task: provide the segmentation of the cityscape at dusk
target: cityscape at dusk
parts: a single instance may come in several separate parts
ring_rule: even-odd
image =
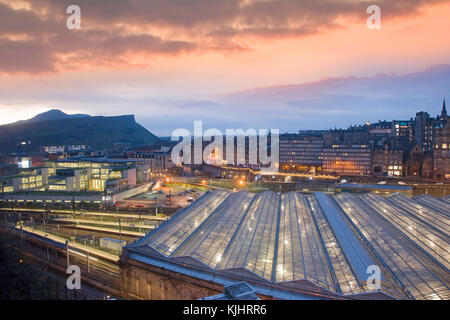
[[[147,0],[0,0],[0,267],[0,300],[184,300],[170,311],[173,317],[276,317],[282,308],[276,300],[450,300],[450,41],[450,0],[382,0],[372,3],[364,0]],[[220,300],[240,300],[243,304],[216,304]]]
[[[382,8],[382,26],[380,30],[368,30],[366,26],[368,4],[364,1],[285,1],[233,0],[217,2],[205,1],[127,1],[119,0],[109,1],[106,9],[102,1],[81,1],[77,3],[81,9],[81,30],[67,30],[66,25],[68,1],[0,1],[1,32],[0,75],[0,122],[7,123],[29,118],[50,108],[58,108],[67,113],[84,113],[99,115],[135,114],[139,123],[157,135],[168,136],[173,129],[191,127],[194,120],[203,120],[209,128],[278,128],[283,132],[295,132],[299,129],[317,129],[342,128],[370,121],[408,118],[419,109],[435,114],[450,86],[450,42],[444,31],[450,29],[450,3],[446,1],[378,1]]]

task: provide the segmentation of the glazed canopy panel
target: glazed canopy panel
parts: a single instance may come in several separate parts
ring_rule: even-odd
[[[249,209],[245,217],[241,223],[240,227],[221,265],[221,269],[225,269],[244,268],[270,281],[272,277],[276,237],[277,219],[279,211],[279,196],[275,193],[267,191],[256,195],[258,197]]]
[[[333,281],[326,255],[320,236],[319,231],[316,227],[307,196],[292,192],[282,196],[277,262],[276,281],[292,281],[302,279],[309,279],[316,282],[320,285],[335,289],[335,285]]]
[[[445,273],[437,274],[431,271],[435,268],[439,269],[432,260],[428,259],[421,249],[413,245],[410,240],[398,232],[396,228],[388,223],[380,214],[371,207],[369,203],[363,200],[368,196],[359,197],[349,194],[336,195],[336,200],[346,213],[351,220],[358,228],[362,235],[371,245],[379,256],[381,261],[392,271],[399,284],[411,298],[420,299],[448,299],[450,295],[448,284],[448,272],[446,277]]]
[[[181,214],[175,217],[175,220],[171,223],[165,224],[163,228],[159,229],[158,236],[153,239],[150,244],[151,246],[163,254],[168,256],[173,254],[184,242],[209,216],[225,199],[229,194],[224,191],[215,191],[207,194],[190,206]]]
[[[415,202],[438,212],[442,215],[446,217],[447,219],[450,218],[450,204],[449,202],[442,199],[435,198],[428,195],[422,194],[422,195],[414,197],[413,200]]]
[[[448,270],[450,265],[449,242],[449,237],[445,235],[445,230],[449,230],[448,223],[444,217],[439,217],[439,215],[430,210],[420,209],[410,202],[400,198],[390,198],[386,200],[376,195],[371,195],[365,196],[366,201],[381,215],[400,231],[404,234],[417,245],[421,247]]]
[[[240,223],[252,201],[254,194],[246,192],[241,192],[230,195],[217,210],[186,243],[174,256],[191,256],[198,259],[204,263],[215,269],[219,265],[223,258],[226,250]]]

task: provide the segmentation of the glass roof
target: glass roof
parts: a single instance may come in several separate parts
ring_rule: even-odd
[[[251,274],[257,275],[263,281],[281,284],[301,285],[300,279],[343,295],[358,294],[374,290],[367,288],[367,266],[378,265],[382,273],[382,291],[399,298],[428,299],[449,299],[449,237],[448,232],[450,209],[445,201],[428,196],[421,196],[410,199],[402,195],[393,195],[384,198],[374,194],[357,195],[346,193],[331,196],[323,193],[307,194],[291,192],[282,195],[269,191],[254,194],[246,191],[232,192],[217,190],[206,194],[188,207],[180,211],[171,219],[136,243],[134,247],[149,246],[169,258],[190,257],[203,263],[205,267],[217,270],[245,269]]]
[[[448,196],[446,196],[442,198],[440,199],[448,204],[450,204],[450,195]]]
[[[306,196],[296,193],[291,192],[282,196],[277,259],[276,281],[292,281],[302,279],[309,279],[329,288],[335,288],[335,284],[332,277],[326,254],[312,216],[312,209]]]
[[[192,236],[186,243],[174,256],[191,256],[214,268],[221,262],[229,243],[235,235],[237,229],[241,221],[246,213],[253,198],[255,195],[247,192],[239,192],[229,196],[216,211]]]
[[[277,221],[279,209],[280,197],[274,192],[266,191],[257,195],[255,200],[245,216],[229,249],[220,266],[221,269],[244,268],[261,276],[268,280],[272,279],[275,246],[277,231]]]
[[[153,235],[152,234],[151,246],[166,256],[172,255],[184,242],[225,199],[229,194],[224,191],[214,191],[207,194],[187,208],[168,223],[157,229],[159,231]]]
[[[376,202],[367,202],[362,199],[369,200],[373,195],[372,194],[359,197],[347,193],[336,195],[335,199],[361,233],[367,242],[368,241],[375,251],[384,265],[391,271],[399,286],[403,288],[410,298],[419,299],[445,299],[450,297],[450,292],[448,286],[448,273],[439,274],[440,278],[426,266],[434,267],[438,267],[429,259],[415,246],[405,237],[381,215],[372,207]],[[382,200],[381,196],[378,200]]]
[[[431,196],[423,194],[423,195],[418,196],[413,198],[413,202],[414,201],[418,203],[438,212],[446,217],[447,219],[450,218],[450,202],[445,201],[441,199],[431,197]]]
[[[375,196],[367,201],[375,202],[381,210],[379,212],[409,238],[418,245],[422,247],[449,271],[450,263],[450,249],[449,245],[450,239],[446,233],[450,228],[449,222],[450,220],[428,208],[411,201],[407,197],[403,198],[398,196],[394,197],[390,197],[386,200]]]

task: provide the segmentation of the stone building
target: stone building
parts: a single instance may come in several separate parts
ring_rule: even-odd
[[[447,123],[442,130],[438,132],[435,138],[434,145],[434,175],[435,179],[440,180],[450,180],[450,123]]]
[[[415,144],[410,147],[405,154],[405,175],[411,177],[420,177],[422,172],[422,165],[423,161],[424,153],[421,148],[418,144]]]
[[[403,160],[403,151],[399,149],[390,149],[386,144],[384,149],[377,149],[373,151],[373,171],[374,175],[379,176],[402,176],[404,171]]]
[[[433,179],[433,171],[434,173],[433,166],[434,166],[433,155],[432,153],[425,153],[423,158],[422,167],[421,177],[425,179]]]

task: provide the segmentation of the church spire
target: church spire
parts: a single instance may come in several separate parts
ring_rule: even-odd
[[[446,104],[445,99],[444,97],[443,104],[443,105],[441,113],[441,120],[447,120],[447,115]]]

